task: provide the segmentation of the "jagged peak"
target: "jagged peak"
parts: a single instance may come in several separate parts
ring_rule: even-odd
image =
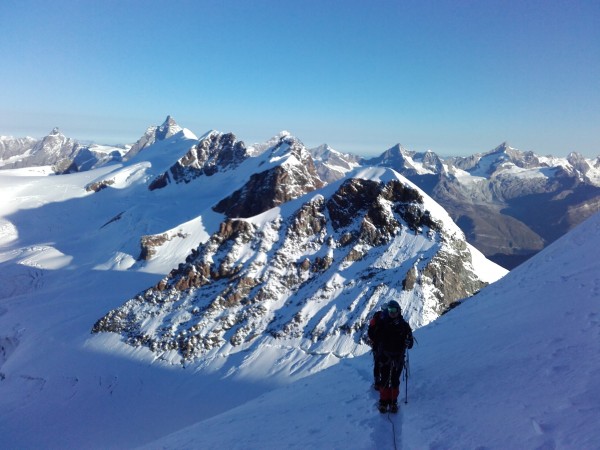
[[[279,145],[283,143],[286,143],[290,145],[295,144],[299,144],[304,146],[301,140],[295,136],[291,132],[284,130],[282,130],[264,143],[259,145],[271,147]]]
[[[576,170],[582,173],[582,174],[586,174],[590,169],[590,165],[586,159],[583,155],[577,152],[570,152],[567,158],[568,163]]]
[[[178,125],[172,117],[168,115],[164,122],[159,126],[151,126],[147,128],[143,136],[134,143],[128,153],[124,156],[124,160],[128,160],[139,153],[141,150],[157,141],[162,141],[180,132],[184,131],[184,129]],[[195,138],[194,134],[193,138]]]
[[[484,153],[473,155],[480,160],[484,158],[488,158],[492,157],[496,158],[500,160],[509,160],[513,161],[519,160],[523,158],[524,153],[517,149],[511,146],[505,141],[492,150]]]
[[[286,143],[290,145],[291,146],[295,144],[299,145],[303,147],[304,147],[304,145],[301,140],[292,134],[286,131],[283,131],[279,133],[279,142],[282,143]]]
[[[508,155],[512,159],[516,158],[519,159],[526,155],[530,157],[532,156],[536,156],[534,152],[528,151],[524,152],[514,147],[510,146],[510,144],[505,141],[499,145],[494,149],[479,156],[486,156],[498,154],[499,155]]]
[[[313,157],[321,157],[333,154],[336,155],[342,155],[342,153],[336,150],[326,143],[324,143],[316,147],[309,149],[309,151]]]
[[[439,158],[439,156],[437,153],[430,149],[429,149],[424,152],[416,153],[414,154],[423,157],[427,157],[432,158],[430,157],[435,157]]]
[[[255,144],[254,149],[261,153],[268,150],[270,153],[271,157],[280,158],[287,154],[294,154],[300,160],[304,160],[306,156],[310,157],[310,153],[301,140],[286,131],[283,131],[262,144]]]
[[[425,162],[433,163],[442,165],[442,161],[438,154],[433,151],[429,149],[427,151],[423,153],[417,154],[415,156],[420,158],[421,159]]]
[[[56,145],[56,143],[61,142],[74,144],[78,142],[74,139],[70,138],[61,133],[59,127],[54,127],[51,132],[40,140],[38,140],[38,145],[42,146],[51,143],[51,145]]]
[[[402,144],[398,143],[396,143],[396,144],[387,150],[387,152],[394,152],[403,153],[407,151]]]
[[[506,153],[510,150],[515,150],[514,148],[510,147],[510,146],[506,140],[492,150],[484,154],[486,154]]]
[[[410,152],[399,143],[397,143],[392,147],[383,152],[379,157],[373,158],[382,162],[392,160],[398,158],[404,161],[408,158],[411,158],[414,152]]]
[[[291,145],[294,142],[299,142],[299,140],[292,135],[289,131],[283,130],[278,133],[267,140],[259,143],[255,143],[248,147],[249,154],[253,156],[257,156],[263,153],[268,150],[280,145],[282,143],[286,142]]]
[[[167,116],[161,127],[170,126],[178,126],[178,125],[171,115],[167,115]]]
[[[175,121],[169,114],[166,119],[161,126],[158,127],[155,132],[156,139],[163,140],[183,130]]]

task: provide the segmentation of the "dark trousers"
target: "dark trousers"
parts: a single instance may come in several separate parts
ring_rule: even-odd
[[[379,392],[380,392],[380,400],[387,402],[396,402],[399,394],[400,378],[403,369],[404,355],[385,355],[385,354],[380,357],[379,366],[381,381]]]
[[[378,387],[382,385],[383,381],[382,382],[381,371],[381,367],[379,363],[378,355],[376,351],[373,351],[373,373],[374,385]]]

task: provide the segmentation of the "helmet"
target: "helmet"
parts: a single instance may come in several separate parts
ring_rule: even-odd
[[[388,302],[386,307],[388,310],[392,309],[396,309],[397,312],[401,312],[401,310],[400,306],[398,302],[394,300]]]

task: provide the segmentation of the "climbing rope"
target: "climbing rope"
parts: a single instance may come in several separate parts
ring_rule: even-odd
[[[392,434],[393,440],[394,450],[397,450],[395,425],[391,418],[391,413],[388,409],[387,418],[387,420],[391,423],[392,429]],[[387,383],[387,387],[391,386],[391,382],[392,374],[393,371],[396,366],[396,362],[393,358],[390,363],[390,371]]]
[[[393,439],[394,449],[397,450],[396,438],[396,434],[395,425],[390,416],[390,412],[388,412],[387,417],[392,426],[392,431]]]

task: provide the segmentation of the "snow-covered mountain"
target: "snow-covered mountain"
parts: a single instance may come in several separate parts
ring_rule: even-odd
[[[19,158],[19,157],[32,149],[36,145],[37,140],[31,137],[17,138],[10,136],[0,136],[0,168],[13,163],[15,159]]]
[[[430,151],[423,153],[417,153],[406,149],[398,143],[396,145],[385,151],[378,157],[373,158],[361,161],[363,165],[373,165],[389,167],[393,168],[406,176],[411,175],[439,174],[445,170],[441,159],[434,153]]]
[[[175,135],[183,130],[175,121],[171,116],[167,116],[167,117],[161,126],[152,126],[148,127],[143,136],[137,141],[131,147],[124,157],[123,160],[130,160],[145,148],[159,141],[162,141]]]
[[[88,170],[115,162],[119,162],[126,152],[125,148],[93,144],[85,145],[62,134],[58,128],[54,128],[50,134],[39,140],[30,137],[24,138],[17,138],[4,136],[0,136],[0,169],[8,169],[50,166],[55,173],[68,173]]]
[[[420,153],[408,150],[398,144],[385,151],[379,157],[367,159],[335,150],[325,144],[309,150],[318,178],[325,183],[331,183],[342,178],[355,168],[375,165],[392,168],[413,182],[444,207],[466,235],[468,241],[492,260],[509,269],[518,265],[600,209],[600,158],[588,159],[574,152],[565,158],[538,155],[532,152],[523,152],[503,143],[494,150],[465,157],[443,158],[431,151]],[[68,173],[87,170],[133,158],[144,148],[174,135],[183,129],[169,115],[162,125],[149,127],[137,142],[122,148],[95,145],[83,145],[61,135],[56,130],[44,139],[0,137],[0,168],[28,167],[51,164],[55,173]],[[192,149],[171,167],[154,180],[153,188],[163,187],[177,178],[188,180],[202,174],[210,175],[215,168],[226,168],[226,158],[233,164],[246,157],[258,155],[291,134],[284,132],[266,142],[247,146],[241,141],[232,142],[229,153],[221,149],[223,144],[205,139],[202,144],[205,148]],[[215,132],[219,139],[231,139],[234,135]],[[214,161],[214,155],[223,160]],[[216,148],[221,150],[213,155]]]
[[[324,181],[328,183],[339,180],[352,170],[360,166],[361,158],[358,156],[339,152],[326,144],[309,150],[313,159],[320,178]]]
[[[184,128],[171,135],[156,133],[154,140],[125,161],[82,172],[52,176],[48,167],[6,170],[0,173],[0,256],[0,447],[125,447],[143,443],[232,407],[277,385],[299,378],[369,350],[360,339],[368,313],[393,295],[402,296],[409,319],[417,326],[435,318],[451,303],[505,274],[465,243],[463,235],[438,205],[392,170],[379,168],[358,172],[325,187],[304,144],[285,132],[265,144],[245,149],[233,136],[212,131],[200,139]],[[123,319],[124,329],[117,329],[118,321],[101,319],[113,310],[112,319],[140,294],[165,304],[147,314],[146,304]],[[182,347],[161,329],[171,325],[193,345]],[[187,326],[192,324],[208,345],[195,346]],[[171,178],[162,188],[149,188],[166,173]],[[141,421],[136,405],[155,410]],[[180,179],[174,168],[195,168]],[[276,373],[267,383],[251,381]],[[193,411],[201,397],[207,406]],[[135,332],[143,328],[152,342]],[[220,383],[224,374],[237,381]],[[123,432],[133,423],[135,433]],[[186,420],[176,411],[188,411]],[[231,393],[239,385],[243,392]]]
[[[431,151],[420,153],[409,151],[398,145],[391,148],[378,157],[362,161],[362,164],[391,167],[415,183],[445,208],[465,233],[469,242],[494,261],[508,268],[514,267],[589,217],[600,209],[600,159],[587,159],[573,152],[566,158],[543,157],[531,152],[522,152],[503,143],[492,151],[467,157],[441,158]]]
[[[358,302],[369,297],[379,303],[402,284],[408,268],[398,262],[421,247],[424,262],[432,252],[464,242],[446,214],[432,200],[390,169],[359,169],[344,180],[304,192],[282,204],[248,218],[227,217],[211,208],[234,192],[243,192],[254,174],[275,170],[282,165],[298,166],[289,136],[279,136],[264,148],[251,150],[235,170],[222,170],[150,191],[150,184],[198,146],[199,139],[184,128],[170,137],[154,142],[128,161],[83,172],[50,177],[48,167],[0,171],[0,342],[0,448],[343,448],[430,447],[549,448],[593,448],[598,441],[599,324],[597,306],[600,266],[595,251],[600,240],[600,217],[596,216],[511,273],[435,321],[417,330],[418,345],[412,350],[408,404],[390,421],[375,410],[375,392],[370,388],[372,358],[352,339],[353,354],[323,347],[346,339],[340,318],[350,319],[360,308],[343,309],[355,284],[366,288]],[[182,358],[177,351],[156,353],[147,346],[128,345],[117,332],[91,333],[92,326],[108,312],[122,310],[124,300],[173,294],[181,296],[177,302],[165,304],[173,316],[149,315],[139,325],[145,327],[184,318],[186,302],[199,301],[191,290],[222,289],[227,278],[241,287],[251,268],[265,276],[231,309],[214,309],[217,324],[225,314],[258,310],[252,289],[265,289],[265,305],[274,306],[267,287],[288,282],[294,273],[308,278],[298,289],[323,295],[310,297],[315,305],[334,306],[324,316],[298,296],[282,312],[307,311],[340,334],[311,342],[303,333],[308,329],[300,316],[301,342],[310,346],[310,352],[281,345],[299,338],[268,336],[234,346],[230,342],[199,357],[211,364],[170,364]],[[206,285],[175,290],[172,283],[202,280],[184,269],[203,265],[213,269]],[[414,292],[427,281],[426,270],[419,263]],[[304,253],[309,261],[306,268],[285,263]],[[342,259],[351,249],[368,251],[362,259]],[[246,322],[223,332],[227,338],[254,319],[249,313]],[[338,247],[345,227],[351,232],[346,247]],[[140,309],[122,323],[130,324],[147,312]],[[480,272],[486,260],[474,259],[473,271]],[[273,325],[296,324],[279,315]],[[406,316],[416,314],[406,302]],[[265,316],[257,315],[255,324],[261,325]]]
[[[265,348],[278,347],[295,354],[296,364],[302,359],[313,361],[315,355],[351,356],[362,353],[361,341],[371,310],[391,299],[399,300],[413,326],[419,327],[438,317],[456,301],[469,296],[503,273],[479,256],[475,265],[472,258],[479,253],[467,245],[460,230],[439,207],[389,169],[365,169],[342,182],[245,219],[235,218],[226,220],[208,241],[193,251],[187,260],[154,287],[144,291],[97,322],[93,331],[119,333],[132,345],[146,347],[162,358],[177,362],[202,362],[242,352],[245,360],[260,359]]]
[[[170,274],[98,320],[93,328],[95,333],[109,332],[135,348],[142,348],[169,362],[207,366],[219,364],[232,355],[243,354],[245,361],[263,357],[265,348],[276,347],[299,363],[300,359],[314,364],[313,354],[353,356],[366,351],[361,341],[370,311],[392,298],[399,299],[414,327],[429,323],[459,300],[469,296],[506,273],[465,242],[464,235],[441,208],[415,186],[390,169],[378,168],[349,172],[345,178],[326,186],[320,178],[310,153],[299,140],[285,132],[270,141],[268,146],[248,148],[233,135],[211,131],[193,144],[188,140],[194,136],[183,130],[168,138],[155,140],[124,165],[101,175],[85,188],[101,197],[109,190],[145,190],[136,196],[136,207],[141,207],[140,197],[148,199],[143,209],[146,216],[166,217],[162,202],[185,204],[181,197],[197,196],[185,222],[174,222],[155,233],[132,233],[139,250],[119,259],[120,266],[161,267],[164,259],[174,264]],[[106,219],[103,231],[120,234],[123,225],[138,221],[124,204],[120,213]],[[212,225],[199,231],[191,223]]]

